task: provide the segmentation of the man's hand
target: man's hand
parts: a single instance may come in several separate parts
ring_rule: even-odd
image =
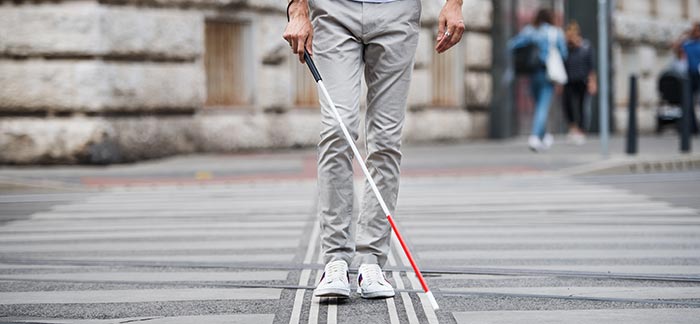
[[[313,28],[310,20],[307,0],[293,0],[293,3],[289,7],[289,21],[282,37],[288,42],[291,47],[293,52],[298,55],[300,62],[304,64],[304,50],[308,51],[311,56],[312,52]]]
[[[460,41],[465,29],[462,12],[462,0],[447,0],[439,16],[438,25],[438,30],[437,43],[435,50],[439,53],[443,53]]]

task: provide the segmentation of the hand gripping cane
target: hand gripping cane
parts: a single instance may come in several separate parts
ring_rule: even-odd
[[[401,246],[411,265],[417,277],[433,308],[438,311],[439,307],[432,293],[429,289],[404,240],[397,228],[397,226],[392,217],[384,201],[359,152],[340,115],[327,90],[323,82],[320,74],[316,67],[314,62],[306,50],[304,56],[305,61],[311,72],[322,93],[330,105],[332,112],[339,124],[341,129],[357,160],[378,201],[390,224],[392,229],[399,241]]]

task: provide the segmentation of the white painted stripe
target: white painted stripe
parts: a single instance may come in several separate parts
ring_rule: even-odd
[[[470,312],[457,312],[453,313],[457,323],[462,324],[480,323],[501,324],[513,323],[526,324],[558,324],[564,322],[571,324],[617,324],[621,323],[652,324],[664,323],[669,324],[696,323],[700,315],[700,308],[675,308],[671,309],[610,309],[588,310],[557,310],[535,311],[492,311]]]
[[[421,301],[422,307],[427,319],[429,324],[439,324],[437,317],[429,299],[428,298],[425,293],[419,293],[418,296]],[[406,272],[406,276],[414,290],[415,289],[423,289],[415,274]],[[406,254],[401,251],[400,258],[404,266],[409,267],[411,266]],[[401,246],[396,235],[392,231],[392,245],[399,249]]]
[[[637,209],[662,208],[672,208],[671,203],[653,201],[655,202],[645,202],[631,203],[625,202],[609,203],[593,204],[589,202],[585,203],[553,203],[533,205],[511,205],[506,203],[495,205],[467,205],[445,206],[436,205],[434,206],[416,207],[404,205],[398,209],[398,214],[409,213],[417,213],[421,212],[437,214],[442,213],[485,213],[498,212],[555,211],[560,213],[565,212],[573,212],[581,210],[596,210],[611,211]]]
[[[628,203],[633,202],[653,202],[655,201],[645,196],[614,193],[605,195],[597,194],[589,194],[577,195],[574,193],[565,192],[556,196],[526,195],[522,193],[510,196],[482,196],[478,197],[467,195],[460,197],[462,198],[436,196],[429,199],[412,199],[405,202],[405,206],[416,207],[421,207],[437,205],[442,206],[471,205],[488,205],[497,204],[530,205],[556,203],[558,204],[567,203],[578,204],[586,202],[591,203],[597,202],[601,203],[620,202],[624,202]]]
[[[193,218],[199,220],[210,216],[227,217],[240,217],[246,219],[265,220],[263,219],[279,220],[286,220],[296,218],[298,219],[303,217],[304,213],[308,212],[309,208],[301,208],[294,210],[289,209],[279,210],[272,210],[262,207],[257,209],[214,210],[210,211],[186,210],[168,210],[146,211],[125,211],[83,212],[79,213],[75,212],[39,212],[31,215],[33,220],[56,220],[60,219],[73,220],[93,220],[101,218],[132,219],[158,219],[181,218]]]
[[[50,265],[36,264],[38,265],[30,264],[1,264],[0,262],[0,269],[56,269],[70,269],[79,268],[79,266],[65,265]]]
[[[262,239],[252,240],[242,239],[240,240],[216,241],[199,241],[191,242],[185,241],[163,242],[101,242],[86,244],[81,242],[75,243],[55,243],[41,244],[37,243],[17,245],[0,245],[0,252],[67,252],[90,251],[151,251],[196,250],[234,250],[267,249],[296,248],[299,242],[299,239]]]
[[[443,280],[477,280],[481,281],[488,280],[510,280],[514,279],[518,280],[529,279],[543,278],[546,276],[526,276],[504,275],[488,275],[466,274],[440,274],[439,276],[431,279],[436,281]]]
[[[65,205],[57,205],[52,207],[51,210],[57,212],[94,212],[113,211],[117,210],[123,212],[135,211],[144,212],[170,210],[213,211],[230,211],[251,210],[269,208],[278,209],[284,207],[285,212],[291,209],[304,209],[314,207],[308,202],[312,199],[296,200],[283,200],[279,201],[275,200],[258,201],[244,200],[238,201],[218,200],[214,198],[197,201],[199,202],[189,201],[175,201],[177,200],[157,202],[152,201],[141,203],[131,203],[117,202],[110,204],[105,203],[101,204],[87,204],[81,203]]]
[[[467,236],[463,233],[458,235],[440,236],[416,236],[411,239],[412,243],[424,245],[450,245],[463,244],[478,245],[507,244],[522,245],[527,244],[557,246],[562,245],[597,244],[624,244],[628,245],[635,244],[671,244],[700,245],[700,234],[696,237],[623,237],[625,236],[615,238],[607,237],[576,237],[572,240],[572,236],[546,237],[531,236],[523,237],[473,237]]]
[[[555,211],[527,212],[521,212],[515,213],[511,212],[479,213],[466,213],[462,212],[447,214],[440,214],[431,212],[405,213],[400,213],[402,221],[406,223],[405,227],[418,227],[424,225],[430,227],[447,227],[451,224],[460,225],[483,225],[484,220],[500,222],[506,221],[521,222],[525,223],[536,222],[540,223],[544,220],[558,221],[567,220],[567,223],[582,223],[586,222],[595,223],[603,220],[621,217],[625,217],[635,219],[638,221],[650,218],[669,217],[691,221],[700,214],[699,212],[689,209],[652,209],[641,211],[630,210],[602,211],[588,211],[582,210],[570,211],[563,213]],[[483,222],[480,224],[474,224],[474,220]],[[432,217],[426,219],[426,213]],[[438,218],[440,222],[436,222]]]
[[[129,239],[143,239],[141,238],[156,239],[177,238],[183,240],[191,241],[198,238],[210,241],[212,236],[227,236],[232,238],[245,237],[300,237],[300,229],[277,229],[273,230],[269,229],[252,230],[248,229],[214,229],[200,230],[192,229],[190,230],[154,230],[114,232],[94,232],[72,233],[49,232],[36,234],[16,233],[3,234],[0,238],[0,243],[27,242],[25,243],[48,241],[63,240],[67,241],[72,240],[76,241],[81,240],[106,240]]]
[[[150,262],[187,262],[198,263],[257,262],[271,262],[278,263],[291,262],[294,257],[294,254],[265,254],[257,253],[255,254],[236,254],[214,255],[194,255],[190,254],[178,255],[130,255],[108,256],[94,255],[96,256],[63,256],[57,255],[48,257],[44,256],[35,258],[38,260],[42,260],[46,259],[57,260],[88,261],[102,261],[106,262],[113,261]],[[32,258],[23,257],[23,260]]]
[[[415,324],[420,323],[419,321],[411,300],[407,292],[401,292],[400,295],[405,308],[408,320],[410,324]],[[396,271],[392,271],[392,276],[397,289],[403,290],[405,287],[401,277],[400,272]],[[391,251],[388,257],[388,261],[391,266],[395,266],[396,262]]]
[[[695,299],[700,298],[700,287],[508,287],[486,288],[443,288],[442,291],[451,292],[513,294],[538,295],[548,295],[572,297],[618,298],[645,299]]]
[[[311,302],[309,308],[309,313],[308,324],[317,324],[319,319],[319,311],[321,298],[319,297],[312,296]],[[316,277],[314,281],[314,285],[319,282],[323,273],[323,270],[317,270]],[[318,263],[322,263],[323,257],[322,251],[319,249]]]
[[[566,219],[570,222],[599,221],[611,218],[623,217],[622,220],[628,220],[632,219],[640,221],[657,219],[661,217],[673,217],[674,219],[691,221],[700,214],[695,210],[683,208],[654,208],[642,211],[630,210],[583,210],[583,209],[563,211],[553,210],[527,211],[520,211],[516,212],[510,211],[503,212],[501,211],[485,213],[476,211],[461,211],[444,213],[440,213],[428,211],[416,211],[418,212],[406,211],[400,214],[402,219],[414,223],[430,223],[423,217],[427,214],[431,215],[430,220],[434,222],[436,218],[451,222],[468,221],[479,219],[485,219],[499,221],[509,220],[514,221],[537,221],[542,219],[551,220],[562,220]]]
[[[8,305],[23,304],[73,304],[120,303],[154,302],[165,301],[208,300],[267,300],[280,298],[281,290],[268,288],[254,289],[241,288],[237,289],[212,289],[199,288],[195,289],[143,289],[121,290],[97,290],[75,291],[47,291],[15,292],[0,292],[0,304]]]
[[[19,221],[4,225],[0,230],[3,235],[25,232],[33,233],[48,232],[56,233],[84,231],[109,233],[113,232],[128,231],[177,230],[183,230],[183,229],[204,231],[208,230],[225,229],[237,230],[248,229],[273,229],[277,228],[292,229],[299,229],[303,227],[305,223],[304,221],[253,221],[247,222],[242,220],[234,222],[220,221],[202,222],[146,219],[138,220],[133,219],[121,220],[109,220],[99,219],[92,221],[90,219],[75,221],[64,220],[54,221],[36,221],[34,218],[27,221]]]
[[[664,274],[671,275],[694,274],[700,274],[700,266],[696,265],[617,265],[613,264],[609,265],[529,265],[523,266],[497,266],[487,268],[489,269],[528,269],[537,270],[560,271],[572,271],[595,272],[603,274],[611,273],[614,274]],[[479,267],[474,268],[470,266],[470,269],[478,269]]]
[[[419,253],[423,259],[435,260],[442,259],[458,260],[475,259],[512,260],[535,259],[548,259],[552,260],[569,259],[628,259],[651,258],[696,258],[700,257],[700,253],[697,249],[689,250],[661,249],[577,249],[544,250],[522,249],[524,250],[423,250]]]
[[[170,324],[186,324],[195,323],[218,324],[247,324],[251,323],[262,324],[273,324],[275,314],[235,314],[231,315],[204,315],[163,317],[157,316],[125,318],[105,319],[61,319],[39,318],[30,318],[24,317],[20,318],[4,317],[1,320],[13,323],[35,323],[58,324],[105,324],[128,323]]]
[[[308,265],[311,262],[316,248],[320,230],[320,227],[315,221],[312,225],[312,231],[303,262]],[[292,312],[290,318],[289,324],[298,324],[300,321],[300,315],[306,290],[302,289],[297,289],[295,296]],[[305,286],[309,284],[311,269],[303,269],[300,274],[299,285],[301,286]]]
[[[244,272],[83,272],[61,273],[42,273],[20,274],[0,274],[0,279],[18,279],[41,280],[76,281],[117,281],[140,282],[165,282],[188,281],[208,281],[215,282],[238,281],[261,281],[286,280],[288,273],[287,271],[246,271]]]
[[[327,322],[327,324],[337,324],[337,301],[338,301],[336,297],[329,297],[328,300]]]
[[[388,312],[389,314],[390,324],[400,324],[400,319],[399,321],[398,312],[395,303],[395,298],[391,297],[393,298],[387,298],[385,299],[387,304]]]
[[[664,226],[660,225],[624,226],[613,226],[605,225],[601,226],[587,225],[572,225],[563,225],[535,227],[530,225],[501,227],[497,226],[454,227],[416,228],[406,228],[405,232],[412,237],[419,235],[432,235],[436,236],[455,235],[489,237],[495,235],[501,235],[505,237],[510,237],[514,235],[527,236],[527,235],[538,236],[545,236],[549,235],[554,236],[595,235],[601,236],[606,235],[616,236],[621,235],[646,236],[661,235],[683,235],[687,236],[700,237],[700,226],[692,225],[680,225]]]

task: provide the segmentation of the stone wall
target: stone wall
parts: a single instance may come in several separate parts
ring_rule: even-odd
[[[274,0],[138,0],[60,1],[0,3],[0,163],[11,164],[53,163],[117,163],[195,152],[227,152],[245,149],[310,146],[318,141],[318,110],[296,107],[292,91],[299,81],[294,71],[297,62],[281,37],[285,24],[284,1]],[[455,69],[464,81],[458,107],[433,109],[430,105],[431,68],[437,17],[441,7],[441,1],[423,1],[423,26],[404,138],[409,142],[459,139],[485,136],[490,95],[490,52],[491,0],[465,0],[464,9],[467,31],[460,48],[456,49]],[[250,93],[249,104],[232,107],[206,107],[206,74],[203,61],[205,52],[204,31],[208,20],[234,21],[247,23],[248,42],[246,86]]]
[[[653,132],[656,127],[656,110],[659,104],[659,95],[657,89],[657,82],[659,74],[671,63],[673,56],[670,46],[693,22],[700,20],[700,0],[617,0],[613,20],[614,31],[613,56],[613,65],[614,78],[613,82],[615,97],[615,121],[619,131],[624,132],[627,127],[627,110],[629,90],[629,76],[635,73],[639,79],[639,106],[638,121],[641,132]]]

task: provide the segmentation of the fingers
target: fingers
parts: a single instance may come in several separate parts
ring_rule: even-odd
[[[455,27],[454,32],[450,41],[450,44],[448,48],[453,46],[457,44],[462,38],[465,28],[464,23],[460,21],[460,22],[457,23]]]
[[[303,58],[304,51],[306,44],[306,37],[303,38],[299,37],[301,38],[297,39],[296,45],[294,48],[294,53],[299,55],[300,61],[301,62],[303,63],[304,59]]]
[[[454,34],[454,27],[448,25],[445,32],[439,34],[440,39],[436,47],[436,51],[439,53],[443,52],[449,48],[449,44],[451,41],[451,39]]]
[[[306,42],[306,51],[308,51],[309,55],[313,56],[313,33],[309,35]]]
[[[461,41],[465,28],[463,21],[457,21],[459,22],[449,23],[447,27],[447,33],[444,33],[442,39],[438,43],[435,50],[439,53],[443,53]]]
[[[438,28],[437,43],[439,44],[444,37],[444,36],[446,29],[446,22],[447,24],[446,18],[442,15],[440,15],[438,24]]]

